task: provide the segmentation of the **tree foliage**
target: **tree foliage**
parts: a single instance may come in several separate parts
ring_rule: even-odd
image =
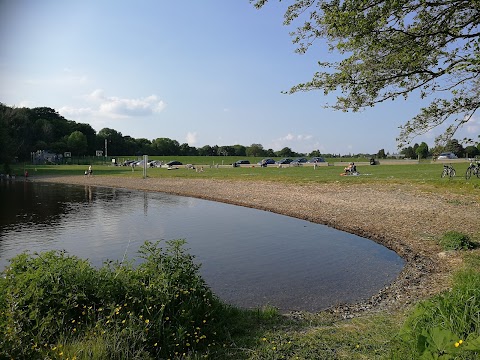
[[[314,74],[312,80],[293,86],[287,93],[315,90],[321,90],[326,94],[337,92],[336,104],[326,106],[345,111],[354,111],[390,100],[406,98],[414,92],[422,98],[433,97],[433,101],[402,127],[397,140],[400,148],[418,135],[423,134],[442,124],[448,125],[446,131],[436,139],[438,143],[444,143],[453,136],[456,130],[472,118],[480,104],[480,0],[292,0],[284,15],[284,25],[291,25],[295,22],[301,23],[291,34],[298,53],[304,53],[315,44],[326,40],[329,50],[338,52],[343,59],[335,62],[319,61],[320,70]],[[258,8],[263,7],[269,0],[250,0]]]
[[[429,154],[429,150],[428,145],[424,142],[423,142],[416,148],[415,152],[419,159],[420,158],[427,158],[427,157]]]
[[[68,148],[70,149],[72,153],[78,156],[79,155],[83,155],[86,153],[88,144],[87,143],[87,139],[85,135],[81,132],[79,131],[73,131],[68,138],[67,143]]]

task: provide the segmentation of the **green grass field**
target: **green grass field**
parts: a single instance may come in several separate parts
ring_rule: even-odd
[[[312,166],[286,167],[279,168],[275,166],[263,168],[255,164],[248,166],[234,168],[228,165],[203,165],[203,172],[197,172],[180,165],[177,170],[168,170],[164,168],[147,168],[147,176],[153,178],[160,177],[177,178],[206,178],[232,180],[261,181],[271,181],[295,184],[310,183],[330,183],[334,182],[372,184],[378,183],[387,184],[412,184],[420,186],[426,190],[431,189],[453,191],[478,196],[480,192],[480,179],[475,176],[466,181],[465,172],[468,166],[468,162],[460,162],[453,164],[457,175],[453,178],[441,178],[443,164],[426,162],[417,164],[403,164],[400,160],[397,165],[361,165],[357,166],[360,176],[340,176],[343,172],[343,166],[319,166],[316,170]],[[45,165],[37,166],[26,164],[18,164],[12,168],[15,174],[23,174],[27,170],[30,176],[55,175],[81,175],[87,170],[87,165]],[[104,165],[93,165],[94,175],[102,175],[136,177],[143,178],[143,171],[142,167],[136,167],[133,172],[131,167]]]

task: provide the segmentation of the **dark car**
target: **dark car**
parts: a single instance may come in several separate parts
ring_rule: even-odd
[[[325,160],[321,157],[314,157],[309,160],[308,159],[308,163],[325,162]]]
[[[298,158],[294,160],[289,164],[295,165],[299,165],[307,162],[308,160],[305,158]]]
[[[267,159],[263,159],[259,162],[257,163],[260,165],[264,165],[275,164],[275,161],[274,160],[270,158],[265,158]]]
[[[137,161],[133,160],[127,160],[123,162],[122,165],[123,166],[132,166],[132,164],[133,164]]]
[[[294,160],[289,158],[284,158],[275,162],[277,163],[275,164],[289,164]]]
[[[246,160],[239,160],[234,163],[238,165],[245,164],[250,164],[250,161]]]
[[[167,162],[166,165],[169,166],[181,165],[183,164],[179,161],[173,160],[174,161]]]

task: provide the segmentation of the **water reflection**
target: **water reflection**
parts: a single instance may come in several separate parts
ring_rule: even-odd
[[[271,213],[208,201],[165,194],[86,186],[71,186],[17,181],[0,183],[0,269],[7,265],[7,260],[23,250],[40,251],[51,249],[65,249],[70,253],[88,259],[95,266],[100,266],[104,260],[121,260],[125,254],[132,258],[141,244],[146,240],[185,238],[190,251],[202,265],[201,274],[217,295],[226,301],[239,306],[252,307],[271,304],[285,310],[317,310],[342,302],[353,302],[370,296],[394,280],[403,266],[403,261],[393,252],[373,242],[320,225]]]

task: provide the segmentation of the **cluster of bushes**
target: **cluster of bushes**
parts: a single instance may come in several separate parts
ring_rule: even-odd
[[[221,319],[227,317],[228,308],[215,297],[198,274],[198,265],[194,264],[193,259],[183,248],[184,240],[169,241],[165,251],[155,243],[144,243],[139,252],[142,260],[140,264],[111,262],[98,269],[94,268],[86,261],[59,251],[53,251],[33,256],[26,253],[16,256],[2,274],[0,281],[0,334],[0,358],[10,359],[15,358],[41,359],[48,358],[90,359],[161,358],[183,356],[192,352],[205,353],[221,335]]]

